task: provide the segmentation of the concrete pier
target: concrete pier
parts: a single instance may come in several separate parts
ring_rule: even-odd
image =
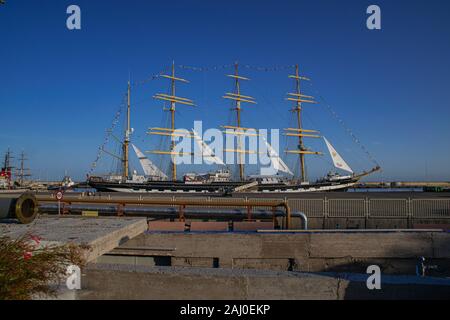
[[[28,234],[41,237],[40,246],[64,244],[69,242],[90,247],[86,252],[86,258],[88,262],[92,261],[138,235],[143,233],[147,228],[147,223],[145,218],[122,218],[120,219],[107,217],[101,218],[65,217],[51,216],[37,218],[33,223],[25,225],[12,221],[9,223],[0,223],[0,235],[9,237],[14,239]]]

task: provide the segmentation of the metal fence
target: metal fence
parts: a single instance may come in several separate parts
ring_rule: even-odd
[[[450,199],[414,199],[409,201],[411,215],[415,218],[450,218]]]
[[[363,199],[330,199],[325,198],[321,199],[289,199],[288,201],[290,206],[293,211],[303,211],[308,217],[315,218],[321,218],[325,217],[336,218],[405,218],[428,219],[432,218],[439,219],[450,219],[450,199],[391,199],[371,199],[367,198]]]
[[[368,198],[359,198],[339,199],[324,197],[325,198],[286,199],[292,211],[299,211],[304,213],[311,218],[376,218],[439,219],[450,219],[450,199],[424,198]],[[147,197],[140,195],[135,195],[131,194],[126,198],[142,200]],[[215,197],[206,197],[197,198],[205,201],[204,207],[209,207],[208,202]],[[258,198],[261,202],[275,200],[281,198]],[[110,193],[98,198],[113,198]],[[257,209],[271,209],[261,204]],[[233,198],[227,199],[222,199],[222,201],[233,201]],[[235,208],[231,203],[229,208]],[[179,199],[178,197],[172,197]]]

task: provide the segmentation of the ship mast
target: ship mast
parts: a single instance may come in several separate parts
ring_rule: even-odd
[[[30,169],[24,167],[25,161],[28,160],[25,156],[25,154],[26,153],[22,152],[19,159],[20,163],[19,172],[18,174],[20,186],[23,186],[25,178],[26,177],[30,177],[31,175],[29,172]]]
[[[235,71],[233,75],[225,75],[234,79],[235,88],[233,93],[226,93],[222,98],[233,100],[235,105],[232,110],[236,110],[237,122],[237,126],[223,126],[227,129],[232,129],[235,131],[225,131],[226,134],[233,134],[237,135],[238,141],[238,148],[234,150],[226,149],[223,151],[237,153],[238,155],[239,174],[241,182],[245,180],[243,158],[244,154],[252,152],[244,150],[243,151],[242,136],[246,134],[245,131],[249,129],[241,127],[241,102],[256,104],[253,97],[244,95],[241,94],[240,84],[240,80],[248,81],[251,79],[244,77],[240,76],[238,71],[238,63],[236,62],[234,66],[234,71]]]
[[[127,115],[124,134],[123,140],[113,134],[112,130],[108,130],[109,135],[115,139],[122,147],[122,154],[116,154],[107,150],[103,147],[101,150],[105,153],[117,159],[120,163],[120,169],[118,168],[118,172],[117,174],[121,173],[122,179],[125,182],[129,177],[129,151],[130,137],[132,133],[132,130],[130,126],[131,120],[130,122],[131,96],[131,86],[130,81],[128,81],[127,92]]]
[[[152,97],[156,99],[170,102],[170,109],[163,109],[170,112],[171,122],[170,128],[150,128],[149,134],[157,135],[170,136],[171,138],[170,148],[169,151],[162,151],[158,150],[152,151],[148,151],[149,153],[170,155],[173,157],[182,155],[182,153],[176,152],[174,151],[175,147],[175,137],[186,136],[181,132],[176,133],[179,131],[175,129],[175,118],[176,104],[179,104],[191,106],[195,106],[192,100],[182,97],[176,96],[176,83],[178,82],[189,83],[189,81],[185,79],[180,78],[175,76],[175,64],[173,61],[171,75],[167,75],[163,74],[160,76],[165,78],[170,79],[171,85],[170,95],[159,93]],[[177,168],[176,164],[175,159],[172,159],[171,169],[172,173],[172,180],[175,181],[177,180]],[[191,135],[187,136],[191,138]]]
[[[295,75],[289,75],[288,77],[295,80],[295,93],[288,93],[286,100],[295,102],[295,106],[290,110],[296,114],[297,128],[291,128],[285,129],[285,136],[298,137],[298,143],[297,150],[287,150],[286,153],[297,154],[299,155],[300,169],[300,182],[307,182],[305,163],[305,155],[321,155],[321,152],[310,151],[304,144],[304,138],[319,138],[318,131],[314,130],[303,129],[302,122],[302,103],[306,103],[317,104],[317,103],[312,96],[305,95],[301,93],[301,81],[310,81],[310,79],[299,74],[299,66],[295,65]]]
[[[131,88],[130,81],[128,81],[127,98],[127,116],[126,127],[125,131],[124,140],[122,144],[123,152],[123,157],[122,161],[123,165],[122,176],[124,180],[128,179],[129,175],[129,145],[131,132],[130,123],[130,100]]]
[[[171,126],[172,134],[175,129],[175,111],[176,105],[174,99],[171,103],[170,111],[171,117]],[[172,69],[171,88],[171,93],[172,97],[175,97],[176,90],[175,77],[175,66],[173,61],[172,65]],[[172,161],[172,179],[175,181],[177,178],[177,169],[175,161]],[[171,139],[171,142],[170,151],[173,152],[175,145],[174,139]]]

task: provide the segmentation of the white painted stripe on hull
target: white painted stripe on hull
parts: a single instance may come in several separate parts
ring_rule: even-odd
[[[264,189],[260,191],[253,191],[250,193],[293,193],[316,192],[320,192],[337,190],[349,188],[357,184],[357,182],[352,182],[350,183],[342,184],[325,186],[293,189],[281,190],[282,189],[270,190]],[[175,191],[169,190],[165,190],[161,191],[156,189],[146,190],[148,189],[143,189],[121,188],[107,188],[110,190],[116,192],[141,193],[191,193],[195,192],[198,193],[217,193],[220,191],[210,192],[207,190],[198,190],[200,191],[192,190],[179,190]]]

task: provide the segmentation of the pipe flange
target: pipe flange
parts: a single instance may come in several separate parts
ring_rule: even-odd
[[[38,212],[38,205],[34,194],[30,193],[24,193],[17,199],[15,207],[15,216],[20,222],[24,224],[28,224],[34,221],[37,216]]]

